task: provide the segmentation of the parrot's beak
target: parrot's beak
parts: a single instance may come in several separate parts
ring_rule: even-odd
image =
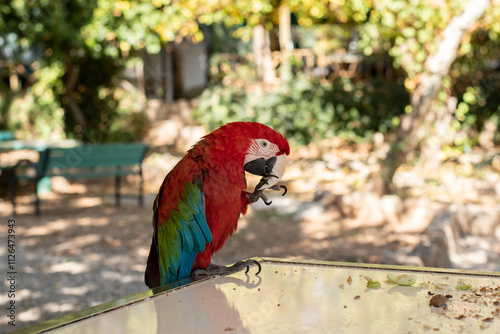
[[[258,190],[263,190],[271,187],[276,184],[281,180],[285,173],[287,163],[287,159],[285,154],[281,154],[281,155],[270,158],[266,161],[264,158],[260,158],[247,162],[244,166],[245,171],[255,175],[262,176],[266,181]]]

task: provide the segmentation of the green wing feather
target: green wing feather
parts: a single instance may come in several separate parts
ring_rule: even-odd
[[[193,264],[197,254],[204,251],[206,244],[212,242],[212,235],[206,220],[204,203],[202,190],[196,182],[185,182],[176,207],[167,215],[168,219],[160,222],[155,221],[160,274],[161,285],[189,277]],[[155,216],[158,220],[158,210],[163,210],[159,205],[159,200],[160,196],[158,196],[155,203]]]

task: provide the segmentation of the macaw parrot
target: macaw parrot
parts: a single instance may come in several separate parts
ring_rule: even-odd
[[[246,213],[248,205],[262,199],[267,205],[271,204],[263,193],[265,189],[281,190],[287,188],[277,183],[283,178],[286,167],[286,159],[290,152],[289,144],[282,135],[263,124],[252,122],[233,122],[222,126],[204,137],[196,143],[166,176],[153,205],[153,225],[154,231],[145,274],[145,284],[151,288],[187,278],[194,272],[200,272],[233,267],[221,267],[210,263],[212,255],[223,247],[226,241],[236,230],[239,216]],[[262,177],[252,194],[246,191],[247,187],[245,171]],[[241,263],[248,267],[248,263]]]

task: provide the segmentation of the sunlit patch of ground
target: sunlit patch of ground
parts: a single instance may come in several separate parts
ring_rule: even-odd
[[[16,298],[17,307],[16,329],[22,327],[126,296],[147,289],[142,280],[151,236],[151,203],[143,207],[138,206],[135,199],[127,200],[124,206],[115,207],[112,196],[100,197],[96,195],[86,197],[63,194],[42,203],[42,216],[34,217],[32,207],[28,202],[21,201],[18,211],[27,213],[15,216],[16,254],[16,268],[18,272],[16,283]],[[3,310],[9,301],[6,294],[1,293],[0,298],[0,306]],[[0,201],[0,212],[10,212],[10,204]],[[0,247],[0,257],[6,258],[6,247]],[[0,323],[3,329],[6,324],[7,317],[1,317]],[[1,239],[6,240],[6,230],[1,228]],[[2,215],[0,219],[6,223],[10,216]],[[2,281],[2,286],[6,288],[8,283]],[[151,196],[146,199],[151,202]]]

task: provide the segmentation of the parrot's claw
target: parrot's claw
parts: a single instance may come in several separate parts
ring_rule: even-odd
[[[249,198],[250,203],[254,203],[258,201],[260,197],[263,200],[266,205],[268,205],[272,204],[272,201],[269,201],[266,195],[264,195],[263,190],[260,190],[256,191],[252,192],[254,193],[247,194],[248,200]]]
[[[268,206],[272,204],[272,201],[269,201],[266,195],[265,196],[263,192],[259,192],[259,197],[262,198],[263,202]]]
[[[261,265],[258,261],[253,259],[248,259],[250,260],[239,261],[231,266],[224,266],[213,264],[212,263],[205,269],[199,269],[194,271],[191,275],[197,277],[201,276],[224,275],[235,273],[242,270],[246,268],[245,274],[247,274],[250,268],[250,266],[254,264],[257,265],[258,269],[257,273],[254,275],[258,275],[261,271]]]
[[[260,262],[256,260],[252,259],[248,260],[242,262],[244,263],[253,262],[258,267],[258,271],[255,274],[256,276],[259,275],[262,269]],[[245,274],[247,274],[250,268],[250,265],[248,264],[247,263],[246,268]]]
[[[287,192],[287,187],[283,185],[275,185],[271,187],[268,189],[277,190],[275,191],[280,191],[282,188],[284,191],[282,195],[283,196],[285,196]]]

